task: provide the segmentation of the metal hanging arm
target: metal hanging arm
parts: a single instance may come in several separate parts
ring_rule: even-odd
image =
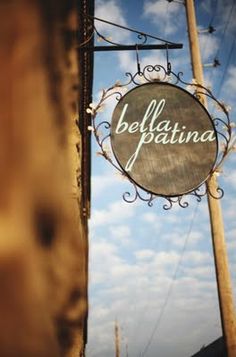
[[[164,43],[173,44],[171,45],[176,45],[176,43],[169,41],[167,41],[158,37],[151,35],[142,31],[138,31],[138,30],[114,23],[100,18],[89,16],[91,15],[87,15],[89,18],[95,20],[106,23],[119,28],[130,31],[131,32],[138,34],[144,37],[155,39],[160,41]]]
[[[102,51],[132,51],[136,50],[136,45],[120,45],[110,46],[104,45],[106,46],[87,46],[77,48],[81,51],[104,52]],[[164,44],[154,44],[152,45],[139,45],[139,50],[164,50],[166,49],[166,45]],[[177,45],[170,45],[169,44],[168,49],[182,49],[184,45],[180,44],[175,44]]]
[[[179,49],[183,48],[183,44],[171,42],[153,35],[149,34],[145,32],[141,31],[111,22],[100,18],[94,17],[90,15],[84,15],[93,22],[94,32],[105,41],[111,44],[111,46],[106,45],[104,46],[91,46],[87,45],[91,41],[86,41],[86,43],[78,44],[78,49],[84,51],[90,51],[94,52],[101,51],[111,51],[136,50],[136,44],[132,45],[127,45],[115,43],[111,41],[104,36],[100,34],[94,25],[94,19],[95,20],[126,30],[137,34],[139,39],[144,41],[138,45],[140,50],[144,50],[165,49],[168,45],[168,49]],[[163,42],[160,44],[146,44],[148,39],[154,39]]]

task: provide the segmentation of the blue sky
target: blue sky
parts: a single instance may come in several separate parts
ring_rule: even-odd
[[[131,185],[119,175],[104,158],[96,155],[98,148],[94,141],[92,151],[92,208],[90,226],[90,262],[89,291],[90,303],[87,357],[109,357],[114,355],[114,321],[118,320],[121,336],[121,356],[126,356],[126,344],[129,356],[170,357],[186,357],[190,356],[222,334],[217,295],[207,204],[206,198],[199,204],[191,198],[189,207],[185,209],[175,206],[169,211],[164,211],[162,207],[165,202],[161,199],[157,199],[151,208],[141,201],[131,204],[124,203],[121,195],[128,190],[132,191]],[[191,82],[192,78],[184,6],[178,2],[169,3],[165,0],[96,0],[96,16],[126,26],[132,27],[172,41],[183,43],[185,49],[169,51],[173,72],[183,71],[185,80]],[[236,121],[234,107],[236,88],[236,52],[235,45],[236,25],[235,21],[236,9],[232,0],[195,1],[198,26],[201,30],[208,27],[210,20],[217,31],[210,35],[203,31],[199,34],[203,63],[211,63],[217,55],[222,65],[216,68],[205,67],[204,72],[206,84],[219,99],[232,107],[230,115],[232,121]],[[236,155],[232,154],[226,161],[219,179],[220,184],[226,194],[221,201],[224,217],[225,233],[230,263],[234,293],[236,292],[236,216],[235,208],[236,188]],[[94,84],[94,103],[100,99],[102,88],[108,88],[117,81],[126,82],[125,72],[136,72],[135,53],[131,52],[95,53]],[[96,22],[99,31],[116,42],[127,44],[136,43],[137,39],[131,33]],[[140,61],[142,67],[148,64],[166,64],[165,51],[140,51]],[[110,120],[115,104],[115,100],[108,102],[103,113],[99,114],[98,120]],[[218,112],[213,107],[209,106],[210,111]]]

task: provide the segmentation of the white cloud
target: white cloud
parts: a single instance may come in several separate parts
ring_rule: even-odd
[[[137,66],[136,64],[135,57],[134,53],[132,53],[128,51],[123,51],[119,53],[118,54],[119,62],[121,70],[124,70],[125,72],[129,72],[133,73],[137,71],[136,66]]]
[[[188,246],[194,246],[198,244],[203,238],[203,234],[202,232],[194,231],[190,232],[190,234],[188,234],[188,232],[183,235],[183,230],[181,230],[179,226],[178,228],[180,229],[178,231],[173,231],[173,229],[170,233],[163,235],[162,239],[166,241],[171,243],[177,247],[183,247],[185,243],[186,237],[187,234],[188,236]]]
[[[170,4],[169,5],[167,1],[160,0],[152,1],[149,0],[144,3],[144,16],[148,18],[161,29],[165,29],[163,30],[162,31],[162,36],[173,34],[177,31],[177,29],[181,23],[181,21],[179,22],[182,9],[179,4],[178,4],[174,2]],[[175,19],[178,18],[178,21],[172,20]],[[173,21],[169,21],[169,18],[173,19],[171,20]]]
[[[150,229],[150,228],[154,230],[156,234],[159,233],[160,233],[161,228],[163,225],[164,223],[162,218],[161,220],[159,216],[153,212],[149,211],[151,212],[146,212],[142,214],[141,218],[143,221],[146,227]]]
[[[232,241],[236,241],[236,228],[231,229],[228,233],[227,231],[228,235],[227,233],[227,238]]]
[[[157,219],[158,221],[158,217],[155,213],[151,212],[146,212],[148,213],[144,213],[142,217],[142,219],[148,223],[156,223]]]
[[[231,172],[226,176],[224,178],[225,183],[231,185],[232,188],[235,189],[236,189],[236,170],[231,170]]]
[[[154,1],[146,1],[144,4],[144,14],[145,16],[152,17],[153,22],[157,16],[158,17],[157,19],[165,17],[167,12],[167,6],[168,6],[167,2],[165,2],[161,0],[158,0]],[[172,8],[172,12],[175,7],[176,10],[176,6]]]
[[[128,204],[121,200],[119,200],[119,201],[111,203],[108,208],[109,209],[101,209],[103,210],[94,209],[92,212],[91,221],[90,223],[92,227],[111,224],[119,224],[119,223],[129,219],[134,216],[135,206],[134,204]]]
[[[116,23],[118,23],[121,25],[126,26],[127,24],[123,14],[122,8],[119,6],[116,0],[97,0],[96,2],[96,6],[95,11],[96,17]],[[103,22],[101,26],[108,26],[104,23]]]
[[[234,255],[236,259],[236,228],[233,228],[228,231],[226,231],[225,235],[227,243],[226,243],[228,250],[228,251],[230,255]]]
[[[138,260],[148,260],[152,258],[154,258],[155,254],[155,252],[149,249],[145,249],[143,250],[142,250],[135,252],[135,255]]]
[[[214,59],[214,57],[218,49],[218,39],[212,35],[203,33],[199,35],[199,37],[201,53],[203,64],[204,65],[212,63]],[[206,62],[207,60],[207,64]]]
[[[94,285],[95,284],[100,284],[104,282],[106,278],[108,273],[107,268],[109,265],[116,264],[114,265],[120,264],[120,256],[119,258],[117,247],[113,244],[104,240],[95,241],[93,238],[90,242],[90,262],[92,262],[90,269],[91,270],[90,275],[90,280],[91,278],[90,284]]]
[[[212,260],[213,259],[210,259],[211,265],[209,264],[208,266],[207,264],[203,266],[196,266],[192,267],[184,268],[184,274],[185,274],[192,277],[202,279],[206,279],[210,280],[215,278],[215,273],[214,266]]]
[[[173,273],[180,258],[178,253],[174,251],[166,251],[156,252],[151,249],[141,249],[134,251],[135,261],[131,262],[121,257],[122,252],[116,244],[103,240],[93,240],[91,247],[92,251],[90,259],[93,263],[90,277],[99,291],[97,296],[91,295],[91,305],[89,331],[89,346],[93,352],[95,346],[98,346],[94,356],[109,357],[113,352],[113,340],[114,322],[117,318],[121,328],[122,339],[124,333],[129,343],[129,350],[132,355],[136,355],[148,340],[165,301],[172,279]],[[150,348],[149,354],[153,355],[157,340],[161,355],[166,357],[173,356],[171,349],[177,343],[181,343],[184,349],[178,349],[174,357],[181,357],[189,351],[195,352],[202,342],[202,336],[204,336],[204,343],[210,342],[220,334],[219,315],[217,301],[216,284],[214,280],[214,270],[211,265],[212,261],[207,253],[192,250],[184,255],[184,264],[191,263],[189,267],[184,266],[173,285],[165,313],[155,336],[154,344]],[[169,351],[167,346],[166,335],[174,335]],[[188,341],[183,341],[183,331],[192,331],[188,335]],[[139,339],[134,339],[138,328],[139,334]],[[164,317],[171,316],[171,322]],[[96,275],[100,270],[100,276]]]
[[[97,0],[96,2],[95,15],[96,17],[127,27],[127,23],[123,13],[122,9],[116,0]],[[96,27],[100,33],[106,37],[110,37],[112,41],[123,43],[130,39],[130,34],[128,31],[120,29],[117,26],[116,28],[112,25],[107,24],[99,21],[95,21]]]
[[[131,233],[131,229],[130,226],[121,224],[122,225],[113,225],[109,227],[109,231],[112,238],[118,243],[122,245],[126,245],[130,244]]]
[[[120,184],[122,182],[122,178],[115,172],[111,172],[105,173],[101,175],[96,175],[92,176],[91,183],[93,199],[98,199],[101,195],[106,194],[107,194],[108,190],[109,190],[116,187],[116,185]]]
[[[200,242],[203,238],[203,233],[199,231],[193,231],[192,233],[191,231],[189,242],[190,240],[190,244],[195,245]]]
[[[162,268],[166,269],[167,266],[171,266],[175,267],[175,266],[179,259],[179,254],[178,252],[169,250],[168,252],[162,251],[164,252],[157,253],[155,256],[154,262],[155,266],[164,269]]]
[[[227,78],[224,85],[224,89],[225,87],[230,94],[231,91],[231,93],[233,92],[235,96],[236,88],[236,66],[231,66],[228,70],[226,78]]]
[[[185,254],[184,258],[184,262],[187,262],[191,264],[191,265],[206,264],[210,262],[212,262],[212,258],[209,252],[204,252],[198,251],[194,250],[196,251],[189,251]]]

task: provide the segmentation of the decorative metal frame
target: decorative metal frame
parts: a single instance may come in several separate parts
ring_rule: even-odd
[[[87,15],[86,17],[90,27],[91,33],[87,40],[77,45],[77,48],[84,51],[112,51],[135,50],[137,45],[142,50],[160,49],[164,49],[168,47],[170,49],[179,49],[183,48],[183,44],[177,43],[172,42],[144,32],[131,28],[114,23],[103,19]],[[132,45],[122,44],[112,41],[112,39],[106,37],[100,33],[95,25],[94,20],[108,24],[116,27],[136,34],[137,38],[135,44]],[[97,39],[104,41],[110,45],[102,46],[93,46],[93,40],[97,35]],[[157,40],[161,42],[157,44],[148,44],[148,40]]]
[[[180,72],[177,74],[172,71],[169,65],[168,69],[160,65],[147,65],[141,71],[140,69],[134,74],[127,72],[128,81],[123,84],[117,82],[112,86],[102,92],[101,98],[97,104],[91,104],[87,111],[91,114],[92,124],[88,129],[93,131],[97,143],[100,149],[98,154],[104,157],[122,176],[126,177],[133,187],[133,193],[127,191],[123,194],[123,198],[127,203],[132,203],[139,199],[145,202],[150,206],[153,206],[153,201],[159,197],[164,198],[167,202],[163,205],[163,209],[168,210],[172,208],[173,204],[177,204],[183,208],[188,207],[189,203],[186,196],[195,196],[199,203],[207,193],[216,199],[222,198],[224,194],[223,188],[218,187],[216,193],[211,192],[208,186],[205,182],[193,191],[187,194],[180,196],[171,197],[159,196],[141,189],[120,167],[116,161],[108,151],[106,147],[106,143],[110,138],[111,134],[110,131],[111,125],[109,121],[98,121],[98,115],[108,98],[115,97],[118,102],[123,97],[122,90],[128,86],[139,86],[143,82],[168,82],[175,85],[186,86],[194,92],[192,93],[199,101],[204,96],[211,100],[216,104],[223,114],[225,118],[221,118],[217,116],[212,118],[218,136],[219,148],[216,162],[209,176],[220,174],[223,163],[226,157],[235,149],[234,144],[235,138],[232,137],[234,125],[230,120],[228,110],[225,104],[218,101],[209,89],[197,83],[187,83],[182,78],[184,73]],[[101,134],[101,129],[106,131],[105,135]]]

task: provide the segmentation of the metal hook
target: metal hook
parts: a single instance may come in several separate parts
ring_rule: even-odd
[[[168,45],[168,43],[166,43],[166,53],[167,67],[167,75],[169,76],[171,72],[171,64],[169,60]]]
[[[138,44],[136,44],[136,54],[137,68],[137,72],[140,76],[141,73],[142,75],[141,68],[139,57],[138,48]]]

